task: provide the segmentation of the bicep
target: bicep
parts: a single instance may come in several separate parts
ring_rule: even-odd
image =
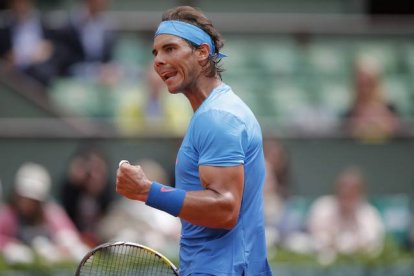
[[[199,174],[202,185],[204,189],[196,191],[187,192],[184,203],[179,216],[183,219],[196,225],[214,228],[218,228],[231,229],[237,224],[242,200],[244,181],[244,169],[243,165],[225,167],[205,166],[199,166]]]
[[[244,166],[242,165],[226,167],[209,166],[201,165],[199,168],[199,174],[202,186],[207,190],[209,190],[229,201],[235,207],[239,208],[241,201],[243,192],[244,180]]]

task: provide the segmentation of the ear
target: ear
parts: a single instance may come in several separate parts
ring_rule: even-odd
[[[208,59],[210,52],[210,48],[208,44],[206,43],[202,43],[198,49],[197,48],[197,53],[199,61],[204,61]]]

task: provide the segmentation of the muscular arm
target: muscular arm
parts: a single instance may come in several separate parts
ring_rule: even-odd
[[[179,217],[194,224],[214,228],[222,228],[231,229],[237,222],[239,214],[243,191],[244,175],[244,169],[243,165],[232,167],[223,167],[199,166],[199,173],[201,182],[205,190],[197,191],[187,192],[183,206],[179,215]]]
[[[205,190],[187,192],[179,217],[191,223],[198,225],[214,228],[220,228],[231,229],[237,222],[239,214],[243,191],[244,175],[244,168],[242,164],[241,166],[227,167],[199,166],[199,173],[200,179]],[[128,198],[135,200],[146,201],[150,190],[151,182],[145,175],[140,166],[132,166],[128,164],[124,164],[118,171],[117,182],[117,192]]]

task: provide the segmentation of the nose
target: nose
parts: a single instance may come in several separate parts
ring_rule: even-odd
[[[158,55],[154,56],[153,65],[154,71],[159,75],[157,76],[161,76],[159,72],[160,72],[162,68],[165,64],[165,62],[159,53]]]
[[[154,71],[156,74],[156,75],[160,76],[159,71],[161,67],[161,64],[156,62],[154,58],[153,67]]]
[[[159,53],[154,56],[153,64],[154,62],[154,67],[155,69],[160,66],[164,64],[165,64],[165,62],[163,58],[162,59],[162,55],[163,54]]]

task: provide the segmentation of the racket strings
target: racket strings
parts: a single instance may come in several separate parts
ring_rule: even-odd
[[[177,275],[167,262],[155,253],[143,248],[122,244],[102,248],[98,250],[85,262],[80,274],[81,275],[123,275],[127,276],[131,275],[149,275],[147,276],[155,275]]]

